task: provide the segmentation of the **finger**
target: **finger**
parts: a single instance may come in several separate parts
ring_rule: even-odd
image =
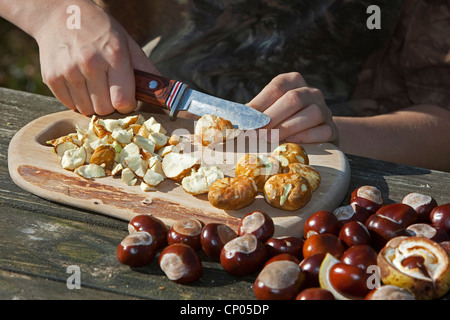
[[[114,109],[121,113],[130,113],[136,109],[135,88],[135,83],[134,74],[128,44],[127,42],[120,51],[116,51],[114,58],[110,62],[110,66],[108,70],[108,79],[111,101]]]
[[[338,139],[335,137],[337,133],[334,133],[331,125],[327,124],[321,124],[321,125],[314,127],[308,129],[304,131],[296,133],[296,134],[286,139],[287,142],[292,142],[302,144],[315,143],[332,142]]]
[[[55,97],[63,104],[69,109],[74,110],[76,110],[76,107],[73,101],[70,93],[66,85],[66,81],[65,81],[64,77],[56,77],[53,79],[45,79],[44,77],[44,82],[50,89]]]
[[[66,81],[66,85],[71,96],[73,102],[77,110],[81,113],[85,115],[90,115],[94,114],[94,111],[91,99],[87,88],[86,81],[84,76],[79,69],[74,67],[69,70],[65,73]]]
[[[325,122],[326,118],[321,108],[317,104],[313,104],[306,107],[300,111],[291,116],[287,119],[272,129],[279,129],[279,139],[284,140],[298,133],[309,129],[317,126]]]
[[[109,86],[107,73],[103,71],[96,74],[94,79],[87,79],[87,86],[93,106],[93,108],[96,114],[103,116],[113,113],[115,110],[111,102]]]
[[[296,72],[290,72],[292,73],[281,74],[276,77],[255,97],[247,104],[257,110],[262,112],[264,111],[279,99],[286,93],[291,90],[297,88],[307,86],[306,82],[300,74]]]
[[[271,117],[271,121],[266,128],[270,129],[276,127],[290,117],[299,112],[308,106],[313,104],[322,103],[321,97],[316,89],[305,87],[297,88],[289,91],[264,111],[265,114]]]
[[[136,109],[135,88],[135,83],[134,74],[132,68],[126,68],[128,69],[120,70],[110,69],[108,73],[109,91],[110,89],[111,102],[115,110],[121,113],[126,114],[132,112]]]
[[[133,68],[139,70],[147,72],[158,75],[162,75],[159,71],[151,62],[149,58],[139,45],[128,35],[127,35],[129,50]]]

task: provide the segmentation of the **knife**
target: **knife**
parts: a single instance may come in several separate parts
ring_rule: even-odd
[[[229,101],[219,98],[191,89],[184,83],[180,81],[172,80],[156,75],[138,70],[134,70],[136,87],[136,99],[156,106],[163,107],[168,109],[172,118],[175,119],[179,111],[187,111],[198,116],[202,116],[206,114],[216,115],[231,122],[236,127],[241,130],[251,130],[263,127],[270,122],[270,117],[246,105]]]

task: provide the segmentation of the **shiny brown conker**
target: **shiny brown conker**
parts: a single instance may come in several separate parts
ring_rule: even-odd
[[[369,275],[366,271],[356,266],[343,263],[337,263],[330,267],[329,274],[329,280],[334,289],[340,293],[348,297],[361,299],[365,297],[370,291],[367,284],[368,279]]]
[[[132,267],[140,267],[149,264],[154,258],[156,254],[157,248],[152,236],[148,232],[142,231],[136,231],[131,234],[127,235],[120,243],[117,248],[117,257],[120,263]]]
[[[345,249],[343,242],[336,236],[332,234],[316,234],[307,238],[304,243],[303,248],[303,257],[306,258],[319,253],[329,253],[338,259],[340,258]]]
[[[352,221],[348,222],[341,227],[338,237],[349,247],[356,245],[371,245],[371,237],[369,231],[366,226],[362,223],[358,221]]]
[[[259,211],[254,211],[245,215],[241,220],[238,227],[238,235],[240,236],[246,234],[253,234],[263,243],[273,236],[274,232],[274,223],[272,218],[267,214],[263,212]]]
[[[289,253],[295,256],[299,260],[303,259],[303,253],[302,253],[304,241],[301,237],[287,236],[282,236],[280,237],[276,237],[268,239],[265,244],[269,257],[272,257],[279,254],[284,253]]]
[[[304,280],[305,276],[297,263],[289,260],[277,260],[265,265],[264,267],[258,275],[253,286],[254,294],[258,300],[294,300]]]
[[[242,276],[249,275],[259,270],[263,266],[267,259],[267,250],[263,243],[256,238],[256,236],[249,234],[245,234],[234,239],[225,244],[221,250],[220,259],[221,264],[225,271],[236,276]]]
[[[182,219],[177,221],[172,225],[167,234],[167,240],[168,244],[183,243],[190,246],[195,250],[201,249],[201,243],[200,241],[203,224],[202,222],[196,219]]]
[[[199,279],[202,275],[203,269],[201,261],[196,251],[192,247],[182,243],[176,243],[169,245],[162,250],[159,257],[159,265],[161,269],[170,280],[179,283],[190,283]]]
[[[210,257],[216,259],[220,259],[220,254],[222,249],[225,244],[238,236],[236,232],[228,226],[224,224],[220,223],[207,223],[203,228],[201,234],[200,240],[202,248],[205,254]]]
[[[325,289],[318,287],[311,287],[303,290],[296,296],[296,300],[336,300],[331,292]]]
[[[339,231],[339,221],[337,217],[331,212],[327,211],[317,211],[306,220],[304,226],[304,230],[303,235],[305,239],[314,234],[330,233],[331,234],[337,235]]]
[[[157,218],[150,215],[142,214],[136,216],[132,218],[128,224],[128,230],[130,234],[136,231],[145,231],[151,234],[158,249],[160,249],[167,245],[167,235],[168,229],[164,222]]]

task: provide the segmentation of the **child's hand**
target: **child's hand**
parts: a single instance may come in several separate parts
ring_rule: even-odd
[[[284,141],[300,143],[312,143],[329,142],[336,143],[338,139],[338,131],[333,121],[331,113],[319,89],[308,87],[302,76],[298,73],[294,72],[279,75],[272,80],[248,105],[270,116],[272,121],[265,127],[265,129],[279,129],[279,141]],[[274,138],[273,131],[269,130]]]

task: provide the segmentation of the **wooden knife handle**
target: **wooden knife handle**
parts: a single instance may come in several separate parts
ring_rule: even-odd
[[[172,110],[178,97],[182,92],[185,86],[182,82],[165,78],[161,76],[152,74],[138,70],[134,70],[135,75],[136,93],[136,99],[143,102],[149,103],[156,106],[168,108],[170,110]]]

